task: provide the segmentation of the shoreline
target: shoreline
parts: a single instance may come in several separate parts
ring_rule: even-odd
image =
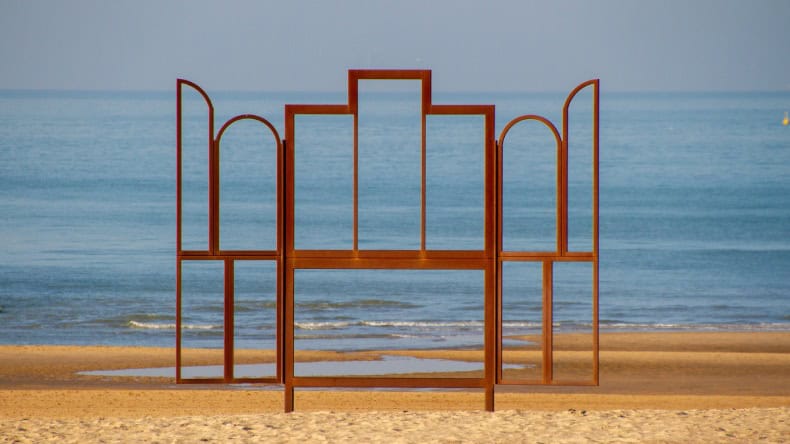
[[[283,414],[283,390],[279,387],[190,384],[175,385],[173,378],[119,377],[77,375],[81,371],[174,366],[175,348],[90,346],[0,345],[0,440],[36,442],[57,438],[78,442],[149,440],[180,442],[240,440],[281,442],[308,441],[320,437],[330,441],[377,442],[394,439],[403,442],[487,442],[516,441],[577,442],[597,438],[618,441],[668,441],[679,442],[726,439],[779,442],[790,437],[790,333],[601,333],[600,387],[547,386],[496,386],[496,412],[483,412],[484,394],[481,390],[295,389],[295,413]],[[475,351],[451,350],[392,351],[347,353],[323,352],[301,357],[314,360],[375,359],[379,353],[446,359],[468,359]],[[578,350],[583,337],[559,336],[556,346],[560,353],[590,353]],[[239,361],[273,359],[274,351],[236,350]],[[195,354],[196,361],[213,362],[218,351],[204,350]]]
[[[660,395],[790,396],[790,332],[707,332],[621,333],[600,334],[600,385],[596,387],[524,386],[497,386],[502,391],[593,394]],[[0,389],[144,388],[153,389],[189,387],[195,384],[176,385],[173,377],[84,375],[79,372],[175,367],[175,348],[160,347],[72,346],[50,345],[0,345]],[[482,363],[480,350],[431,350],[393,350],[346,352],[322,351],[296,351],[296,362],[354,362],[376,361],[388,356]],[[577,334],[555,335],[555,366],[568,356],[567,372],[588,372],[587,361],[591,360],[589,336]],[[222,350],[186,350],[181,360],[184,366],[222,364]],[[533,346],[506,347],[503,353],[503,364],[524,364],[539,359],[540,350]],[[275,350],[236,350],[235,359],[237,364],[273,363],[276,359]],[[421,375],[467,376],[482,377],[481,371],[447,373],[429,372]],[[506,377],[520,377],[515,371],[505,369]],[[225,385],[205,385],[220,391]]]

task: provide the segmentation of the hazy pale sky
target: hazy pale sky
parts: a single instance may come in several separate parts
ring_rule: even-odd
[[[435,89],[451,91],[509,90],[514,91],[565,91],[581,81],[599,76],[606,90],[790,90],[790,0],[544,1],[475,1],[415,0],[291,1],[27,0],[0,0],[0,89],[78,89],[171,90],[177,77],[188,78],[211,90],[344,90],[347,68],[432,68]]]

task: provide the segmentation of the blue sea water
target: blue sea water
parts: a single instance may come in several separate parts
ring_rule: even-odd
[[[601,96],[600,156],[600,317],[603,330],[790,330],[790,128],[780,124],[790,105],[790,93],[617,93],[604,90]],[[173,346],[175,339],[175,92],[126,92],[0,91],[0,344],[103,344]],[[429,347],[471,347],[482,344],[482,273],[472,271],[296,271],[296,331],[298,347],[334,349]],[[361,163],[370,166],[360,171],[360,248],[419,248],[419,172],[411,138],[415,127],[413,96],[372,94],[371,114],[392,112],[389,130],[400,135],[396,145],[372,123],[360,122]],[[470,117],[455,121],[435,117],[428,121],[428,248],[475,248],[482,246],[480,121]],[[352,243],[348,166],[350,133],[347,117],[298,119],[304,156],[297,159],[297,247],[346,248]],[[514,130],[505,144],[505,244],[515,249],[553,249],[553,150],[547,129],[529,123]],[[244,142],[260,135],[255,128],[241,125],[223,140],[223,167],[232,171],[223,182],[223,248],[274,248],[271,150],[246,150]],[[274,343],[274,272],[271,262],[237,263],[236,338],[240,346],[269,348]],[[222,346],[222,265],[196,261],[185,266],[186,345]],[[194,155],[186,165],[185,249],[205,246],[205,161],[199,158],[205,146],[205,112],[194,96],[186,101],[185,148]],[[540,323],[539,268],[529,263],[505,264],[504,335],[537,332]],[[269,118],[284,138],[283,103],[345,103],[345,93],[210,93],[217,109],[217,126],[235,114],[254,113]],[[434,103],[496,104],[497,136],[509,119],[522,114],[541,114],[560,126],[564,93],[445,93],[434,91]],[[589,329],[589,264],[558,264],[554,321],[565,329]],[[571,248],[589,250],[589,170],[571,165]],[[572,110],[572,141],[589,139],[589,96],[582,95]],[[583,161],[589,145],[571,146]]]

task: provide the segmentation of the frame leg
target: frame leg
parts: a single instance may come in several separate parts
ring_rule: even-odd
[[[284,393],[284,413],[290,413],[294,411],[294,387],[286,383]]]
[[[493,412],[495,411],[495,387],[493,384],[485,387],[485,407],[486,411]]]

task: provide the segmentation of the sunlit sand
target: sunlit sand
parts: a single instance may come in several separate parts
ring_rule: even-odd
[[[94,376],[77,373],[100,370],[173,367],[173,348],[47,346],[0,346],[0,437],[23,441],[41,441],[59,436],[83,441],[151,439],[152,435],[167,441],[225,440],[230,439],[293,441],[314,439],[379,441],[396,437],[405,442],[445,441],[486,442],[509,440],[562,442],[594,439],[628,441],[657,440],[673,441],[724,440],[780,442],[790,436],[790,332],[712,333],[622,333],[601,335],[601,383],[599,387],[497,387],[496,413],[482,412],[484,393],[473,390],[440,391],[360,390],[296,390],[296,413],[283,414],[283,394],[277,385],[261,391],[254,386],[176,385],[172,377]],[[459,359],[461,350],[399,352],[419,359]],[[341,352],[318,357],[338,361]],[[572,336],[565,345],[559,340],[558,349],[574,346]],[[274,356],[269,351],[252,356]],[[366,352],[374,360],[377,352]],[[206,352],[207,362],[215,358]]]

